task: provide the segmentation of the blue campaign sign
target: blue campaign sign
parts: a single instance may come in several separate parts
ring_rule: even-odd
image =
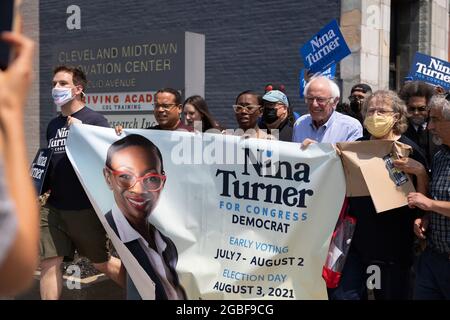
[[[348,55],[352,53],[346,43],[336,20],[333,20],[315,35],[304,45],[299,49],[306,69],[309,69],[312,73],[320,72],[328,68],[331,64],[339,62]]]
[[[299,90],[300,98],[304,98],[303,92],[307,82],[312,76],[316,76],[321,75],[326,77],[330,79],[334,79],[335,77],[336,69],[336,65],[332,64],[329,68],[322,72],[318,72],[314,74],[306,69],[302,69],[300,72],[299,79]]]
[[[53,150],[49,148],[42,148],[38,150],[30,169],[32,178],[36,189],[37,194],[40,195],[48,190],[43,190],[45,179],[49,166],[50,160],[53,154]]]
[[[423,81],[433,85],[440,86],[447,90],[450,90],[450,64],[446,61],[430,56],[417,52],[415,56],[408,76],[414,80]]]

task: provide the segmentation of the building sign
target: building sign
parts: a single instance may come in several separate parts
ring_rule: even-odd
[[[104,93],[90,93],[86,95],[86,104],[94,110],[99,111],[153,111],[154,107],[154,99],[155,91],[146,91],[142,92],[122,92],[114,93],[116,92]]]
[[[423,81],[436,86],[440,86],[446,90],[450,90],[450,64],[446,61],[430,56],[417,52],[415,55],[413,62],[411,66],[409,76],[414,80]]]
[[[74,66],[83,70],[87,77],[86,98],[86,106],[105,115],[111,123],[121,122],[129,125],[131,120],[132,127],[146,128],[148,123],[154,121],[147,118],[154,110],[155,93],[158,89],[169,87],[179,90],[183,98],[195,94],[204,95],[205,39],[204,35],[188,32],[178,32],[174,33],[153,33],[140,36],[114,39],[101,39],[83,42],[65,43],[61,46],[57,46],[53,52],[53,66],[64,65]]]
[[[115,39],[101,39],[92,41],[69,44],[56,48],[54,61],[56,65],[70,65],[78,67],[86,74],[88,81],[86,91],[99,93],[116,92],[132,92],[145,91],[151,88],[159,88],[164,85],[179,88],[184,88],[184,33],[166,34],[160,32],[146,36]]]
[[[315,35],[304,45],[299,49],[306,69],[309,69],[312,73],[320,72],[341,60],[351,53],[339,28],[337,21],[333,20]]]

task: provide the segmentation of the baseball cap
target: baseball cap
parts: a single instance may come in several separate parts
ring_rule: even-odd
[[[356,91],[362,92],[363,93],[372,92],[372,90],[370,86],[366,84],[360,83],[362,84],[357,84],[353,86],[351,90],[351,94]]]
[[[272,90],[268,92],[263,96],[263,100],[271,102],[278,102],[282,103],[288,107],[289,107],[289,104],[287,96],[282,92],[278,90]]]

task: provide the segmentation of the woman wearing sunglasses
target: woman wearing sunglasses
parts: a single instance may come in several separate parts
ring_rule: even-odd
[[[186,299],[185,292],[179,281],[175,268],[179,257],[174,242],[164,235],[153,225],[149,222],[148,218],[157,205],[158,201],[166,180],[161,152],[151,141],[142,136],[133,134],[115,142],[108,149],[105,167],[103,171],[106,183],[113,192],[115,202],[111,211],[104,215],[109,224],[133,255],[155,284],[155,300],[173,300]],[[139,293],[128,275],[127,278],[127,299],[140,299]]]

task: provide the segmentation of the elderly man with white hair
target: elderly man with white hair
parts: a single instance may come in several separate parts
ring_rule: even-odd
[[[363,130],[359,121],[349,116],[339,113],[335,109],[340,97],[340,90],[335,82],[323,76],[318,76],[311,79],[306,86],[304,90],[305,100],[309,110],[309,114],[304,115],[297,120],[294,125],[292,142],[301,142],[304,146],[314,142],[333,143],[350,141],[354,141],[361,137]]]
[[[408,197],[408,206],[417,207],[430,213],[424,217],[416,220],[414,224],[414,231],[419,238],[427,240],[427,247],[417,261],[416,270],[416,280],[414,294],[414,299],[423,300],[450,300],[450,102],[442,97],[436,96],[431,99],[428,127],[433,135],[434,143],[441,146],[434,156],[432,166],[432,177],[430,185],[429,197],[418,192],[410,193]]]

